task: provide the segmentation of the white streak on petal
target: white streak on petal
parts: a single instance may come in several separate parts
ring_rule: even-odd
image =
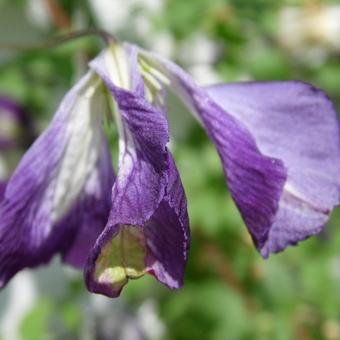
[[[51,187],[55,187],[55,191],[51,188],[53,195],[52,222],[58,221],[67,211],[76,199],[84,186],[94,167],[98,159],[102,137],[100,133],[101,116],[104,111],[104,98],[100,90],[100,83],[97,77],[92,76],[80,92],[71,112],[67,126],[67,135],[69,139],[54,183]]]
[[[103,59],[106,69],[111,80],[116,86],[129,90],[131,87],[130,71],[126,52],[120,44],[111,44],[103,53]],[[119,165],[120,169],[118,173],[118,179],[117,183],[122,182],[129,176],[133,167],[134,161],[136,158],[136,149],[134,140],[128,128],[123,124],[117,103],[113,102],[113,109],[119,133]]]
[[[127,55],[123,47],[119,44],[111,44],[105,51],[103,61],[104,59],[105,66],[112,81],[116,86],[126,89],[130,89],[131,84],[130,78],[130,74]]]

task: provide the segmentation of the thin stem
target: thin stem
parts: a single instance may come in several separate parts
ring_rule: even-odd
[[[54,48],[64,43],[80,38],[92,35],[98,36],[102,38],[106,44],[108,44],[113,41],[117,41],[117,39],[104,30],[97,28],[91,28],[82,30],[75,31],[61,35],[56,36],[50,40],[41,43],[33,44],[22,44],[4,43],[0,43],[0,50],[5,50],[3,49],[12,50],[24,51],[49,48]]]

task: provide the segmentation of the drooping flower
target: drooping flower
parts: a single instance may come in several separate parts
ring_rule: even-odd
[[[132,45],[114,42],[90,63],[90,71],[66,96],[49,127],[26,154],[11,179],[0,207],[0,281],[3,286],[18,270],[46,262],[57,252],[61,253],[65,261],[84,269],[87,287],[91,291],[113,297],[118,295],[127,281],[150,273],[169,288],[179,288],[182,284],[190,237],[185,195],[173,158],[167,147],[169,140],[166,106],[166,91],[170,89],[186,104],[206,130],[216,147],[222,161],[227,184],[256,246],[264,257],[319,232],[328,219],[331,211],[339,202],[339,184],[336,176],[340,168],[339,135],[337,118],[330,102],[321,91],[299,82],[249,83],[223,85],[206,88],[200,87],[176,64]],[[114,179],[110,155],[102,128],[103,115],[107,112],[114,115],[119,130],[119,155],[117,175]]]
[[[4,200],[0,207],[0,281],[2,286],[18,271],[26,267],[34,267],[48,261],[58,251],[66,262],[85,269],[88,290],[116,297],[128,280],[150,273],[170,288],[179,288],[183,283],[183,277],[189,244],[189,229],[185,194],[172,157],[167,148],[169,136],[165,112],[157,104],[146,101],[144,83],[137,67],[137,55],[134,48],[116,46],[109,48],[91,63],[92,70],[66,95],[49,127],[25,155],[8,184]],[[117,176],[114,180],[110,155],[102,128],[103,114],[112,107],[119,130],[119,160]],[[104,89],[101,78],[112,96],[108,101],[104,94]]]
[[[119,147],[120,151],[117,177],[112,192],[112,203],[111,212],[105,229],[98,239],[85,269],[86,281],[89,290],[116,297],[129,279],[137,278],[148,272],[153,274],[159,281],[171,288],[179,288],[183,283],[183,276],[189,244],[189,230],[185,194],[174,161],[167,147],[169,136],[167,120],[162,108],[154,102],[145,99],[147,86],[139,72],[136,50],[133,46],[114,45],[90,63],[90,67],[97,72],[107,87],[116,105],[115,114],[120,133]]]

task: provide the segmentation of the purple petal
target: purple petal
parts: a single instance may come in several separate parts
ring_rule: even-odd
[[[223,110],[207,93],[204,89],[200,87],[178,66],[153,54],[140,50],[141,58],[149,65],[150,69],[154,68],[157,72],[161,72],[170,82],[171,89],[177,93],[188,107],[195,113],[214,143],[221,158],[228,186],[257,247],[261,249],[267,241],[270,229],[278,209],[279,201],[287,175],[286,170],[281,160],[267,156],[260,151],[253,136],[243,123],[231,115],[229,111]]]
[[[118,173],[112,195],[112,208],[109,219],[104,231],[97,241],[85,271],[86,283],[90,291],[113,297],[118,296],[124,285],[131,279],[137,278],[148,272],[153,273],[158,280],[172,288],[176,288],[181,285],[187,255],[189,235],[185,196],[174,164],[166,147],[169,139],[167,123],[164,112],[149,103],[144,96],[144,85],[137,67],[137,56],[134,48],[124,48],[117,46],[115,51],[109,49],[89,64],[101,77],[112,94],[117,107],[116,115],[120,129],[120,152]],[[118,71],[126,69],[129,75],[124,81],[115,77]],[[119,62],[117,72],[111,72]],[[118,53],[115,59],[110,53]]]
[[[75,205],[71,210],[69,214],[63,221],[65,229],[73,227],[74,235],[74,240],[70,246],[65,250],[63,260],[73,266],[80,268],[84,268],[89,253],[107,222],[111,205],[111,193],[114,180],[111,158],[108,148],[105,141],[103,141],[101,156],[98,160],[96,167],[89,176],[79,197]]]
[[[103,228],[109,209],[110,191],[113,180],[110,158],[103,134],[101,123],[104,99],[100,94],[99,79],[90,72],[66,95],[50,125],[26,153],[9,182],[0,209],[0,287],[4,286],[11,277],[24,267],[33,267],[46,262],[58,251],[66,253],[66,259],[79,265],[82,259],[72,254],[77,253],[75,247],[79,244],[81,237],[77,228],[93,228],[95,234],[99,234]],[[92,203],[97,205],[96,209],[86,211],[86,216],[83,215],[84,207]]]
[[[230,84],[211,87],[206,89],[213,99],[236,118],[243,122],[254,137],[259,148],[265,155],[283,160],[288,172],[288,176],[279,204],[279,208],[272,225],[266,242],[261,248],[262,255],[267,257],[270,252],[277,252],[288,246],[319,232],[328,219],[332,208],[339,203],[340,146],[339,135],[339,127],[335,112],[330,101],[323,92],[307,84],[291,81],[289,82],[273,82]]]
[[[126,224],[137,225],[143,224],[153,213],[163,197],[167,180],[167,172],[168,166],[166,145],[169,140],[168,125],[164,114],[147,102],[144,97],[143,84],[138,72],[136,55],[133,50],[126,50],[126,56],[122,59],[124,63],[129,60],[129,68],[131,91],[121,87],[110,72],[111,64],[116,62],[110,50],[104,52],[91,62],[90,66],[98,73],[110,91],[118,107],[116,115],[120,129],[120,153],[117,180],[113,188],[112,201],[112,210],[119,219],[123,218]],[[112,225],[117,223],[112,215]]]
[[[169,180],[165,195],[151,217],[139,225],[126,224],[123,216],[115,215],[110,218],[108,224],[96,243],[85,270],[85,276],[88,289],[92,292],[103,294],[113,298],[119,296],[122,289],[130,279],[136,279],[148,272],[152,274],[162,283],[172,289],[182,287],[185,266],[189,250],[190,236],[185,194],[176,167],[169,153],[169,167],[168,174]],[[114,219],[116,224],[112,224]]]
[[[190,243],[190,233],[186,199],[183,187],[176,167],[172,157],[169,153],[169,168],[168,172],[169,178],[166,195],[151,219],[145,224],[145,234],[147,250],[146,265],[158,280],[170,288],[180,288],[183,284],[183,279]]]

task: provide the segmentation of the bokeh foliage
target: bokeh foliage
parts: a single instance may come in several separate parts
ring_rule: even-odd
[[[131,315],[135,315],[144,301],[155,300],[160,320],[165,326],[164,339],[211,339],[215,340],[232,339],[283,339],[340,339],[340,233],[338,229],[340,214],[336,212],[322,234],[265,261],[259,255],[253,246],[240,216],[226,189],[220,163],[214,148],[200,127],[190,118],[177,114],[171,123],[175,137],[171,145],[187,194],[192,231],[192,246],[184,286],[179,292],[168,291],[148,277],[129,284],[122,297]],[[210,65],[223,81],[299,79],[325,89],[339,109],[340,103],[340,72],[339,53],[330,53],[318,63],[296,57],[278,41],[278,16],[283,7],[290,5],[307,6],[307,1],[261,0],[166,0],[160,14],[147,16],[152,32],[164,33],[170,36],[175,47],[172,57],[184,65],[183,57],[176,54],[176,48],[198,34],[204,35],[218,46],[218,55]],[[10,95],[24,104],[35,118],[39,129],[46,125],[62,96],[74,81],[86,68],[86,62],[99,51],[102,45],[92,37],[50,50],[38,50],[27,52],[0,52],[0,92]],[[84,311],[90,300],[80,274],[66,279],[64,291],[57,296],[42,291],[34,307],[21,322],[20,331],[23,339],[66,339],[83,338],[89,318]],[[60,29],[52,23],[44,27],[34,26],[27,18],[25,1],[2,1],[0,3],[0,41],[35,42],[48,38]],[[81,14],[83,27],[99,24],[88,1],[58,1],[72,23]],[[141,1],[119,34],[145,46],[152,46],[153,36],[135,36],[134,14],[144,10]],[[169,105],[172,111],[177,110],[186,115],[182,108],[175,104]],[[177,133],[177,125],[182,126],[182,118],[185,123],[184,133]],[[88,339],[99,338],[99,329]],[[116,318],[115,314],[107,314],[106,318]],[[121,308],[115,301],[112,308]],[[8,27],[11,19],[15,27]],[[92,323],[97,321],[94,315]]]

